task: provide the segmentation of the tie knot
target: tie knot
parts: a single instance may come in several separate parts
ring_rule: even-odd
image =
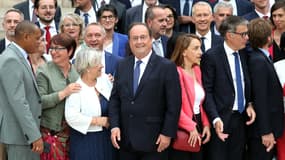
[[[263,19],[268,20],[268,16],[263,16]]]
[[[143,61],[140,60],[136,61],[136,66],[139,66],[142,62]]]
[[[88,17],[88,13],[84,13],[83,15],[84,17]]]
[[[200,37],[200,38],[202,41],[206,39],[205,37]]]
[[[234,57],[235,56],[238,56],[238,53],[237,52],[233,52]]]
[[[50,26],[45,26],[44,28],[45,30],[49,30]]]
[[[101,2],[101,6],[105,5],[106,4],[105,0],[102,0]]]

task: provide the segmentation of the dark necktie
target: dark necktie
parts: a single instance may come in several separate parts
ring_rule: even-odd
[[[135,96],[135,94],[139,83],[140,69],[140,64],[143,62],[140,60],[139,59],[136,63],[133,75],[133,92]]]
[[[201,47],[202,53],[205,53],[205,44],[204,39],[205,41],[205,37],[201,37],[201,43],[202,41]]]
[[[89,24],[88,15],[89,17],[88,13],[85,13],[83,14],[84,18],[85,27]]]
[[[101,3],[101,7],[105,5],[106,4],[105,0],[102,0]]]
[[[244,108],[244,100],[242,83],[241,74],[240,62],[238,53],[236,52],[233,53],[235,60],[235,65],[236,79],[237,95],[238,106],[238,110],[241,114],[243,112]]]
[[[185,0],[185,1],[183,9],[183,15],[185,16],[189,16],[190,8],[189,0]],[[181,31],[187,33],[191,32],[190,31],[189,29],[189,25],[187,24],[183,25],[181,25]]]
[[[46,43],[47,41],[46,46],[47,54],[50,46],[51,35],[49,30],[50,28],[50,26],[45,26],[47,27],[44,27],[46,35],[45,33]]]

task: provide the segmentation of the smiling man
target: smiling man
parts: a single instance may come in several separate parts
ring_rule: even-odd
[[[219,36],[215,35],[210,29],[211,29],[211,24],[213,20],[212,9],[210,5],[206,2],[201,1],[196,3],[195,3],[192,9],[192,14],[193,22],[195,25],[195,30],[196,28],[195,34],[199,36],[201,39],[202,43],[201,48],[203,53],[204,53],[209,49],[217,45],[218,44],[222,43],[223,39]]]

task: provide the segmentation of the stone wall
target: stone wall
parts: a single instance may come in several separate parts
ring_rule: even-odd
[[[3,16],[7,9],[11,8],[14,5],[21,2],[26,1],[24,0],[0,0],[0,23],[1,21],[0,30],[0,38],[1,40],[4,36],[4,32],[2,27],[3,17]],[[61,6],[62,11],[62,15],[64,15],[66,13],[73,12],[74,9],[71,6],[71,1],[69,0],[56,0],[58,1],[58,5]]]

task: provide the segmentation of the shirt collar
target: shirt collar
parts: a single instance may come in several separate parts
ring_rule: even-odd
[[[17,44],[13,42],[10,42],[15,45],[17,49],[19,49],[24,58],[27,60],[28,55],[26,51],[20,46]]]
[[[258,49],[261,50],[264,55],[269,58],[270,54],[268,50],[261,48]]]
[[[47,26],[50,26],[50,28],[56,28],[55,25],[55,21],[54,20]],[[44,29],[47,25],[44,24],[39,21],[41,20],[38,21],[40,25],[40,28]]]
[[[225,40],[224,43],[224,47],[226,54],[234,54],[232,53],[237,52],[239,51],[235,51],[228,46]]]
[[[209,30],[204,36],[200,35],[196,30],[196,35],[198,35],[200,37],[204,37],[209,40],[210,38],[211,40],[211,30]]]
[[[139,60],[143,61],[141,62],[146,65],[148,62],[152,53],[152,50],[151,50],[148,55],[141,59]],[[139,59],[137,57],[135,57],[135,65],[136,63]]]

